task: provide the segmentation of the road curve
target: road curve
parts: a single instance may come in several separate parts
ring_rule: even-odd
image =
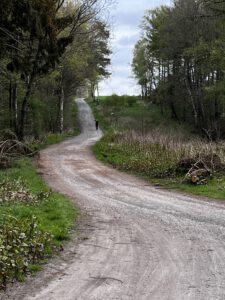
[[[54,262],[45,268],[54,270],[50,277],[42,274],[32,281],[33,287],[22,287],[12,299],[59,300],[126,300],[199,299],[206,300],[225,299],[225,205],[219,202],[202,200],[155,188],[143,181],[110,168],[97,161],[91,153],[90,146],[101,138],[101,132],[95,130],[93,117],[89,107],[82,99],[77,99],[79,109],[82,132],[80,136],[50,147],[41,152],[40,161],[44,177],[52,188],[66,194],[75,199],[84,210],[91,216],[91,220],[84,227],[79,229],[87,234],[79,244],[72,245],[64,259],[57,258],[57,267]]]

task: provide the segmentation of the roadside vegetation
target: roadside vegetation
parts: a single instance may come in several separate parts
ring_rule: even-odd
[[[225,146],[224,142],[209,142],[198,135],[196,129],[184,125],[182,126],[171,118],[169,111],[162,117],[159,107],[155,104],[143,102],[140,97],[131,97],[133,103],[129,104],[129,96],[121,96],[113,95],[106,97],[100,97],[98,103],[94,102],[90,102],[94,112],[95,116],[99,121],[103,128],[105,135],[97,144],[93,146],[93,150],[97,158],[107,163],[120,170],[141,176],[158,186],[177,189],[194,194],[223,199],[225,198]]]
[[[100,16],[102,9],[106,9],[108,0],[103,3],[98,0],[93,1],[85,0],[76,3],[72,1],[56,0],[43,1],[33,0],[9,1],[2,0],[0,4],[0,105],[0,130],[7,128],[14,132],[20,141],[24,141],[28,136],[38,140],[42,134],[51,133],[62,133],[68,130],[68,125],[71,120],[71,112],[73,108],[74,96],[88,92],[93,94],[99,80],[109,75],[107,68],[110,62],[109,56],[111,52],[108,47],[109,33],[108,26]]]
[[[132,65],[133,73],[140,88],[141,97],[133,102],[134,97],[124,96],[120,97],[115,95],[101,98],[93,110],[106,131],[102,140],[94,146],[94,151],[97,157],[116,168],[143,176],[155,184],[178,189],[200,195],[223,199],[225,198],[225,136],[224,65],[224,39],[225,1],[183,0],[177,0],[166,6],[162,6],[146,11],[141,21],[141,36],[134,48]]]
[[[37,174],[36,169],[35,162],[29,158],[22,158],[13,162],[13,166],[6,171],[0,171],[0,289],[5,289],[8,283],[15,279],[19,280],[23,280],[26,275],[31,273],[40,269],[42,263],[54,252],[59,250],[62,246],[62,242],[69,239],[70,232],[75,225],[75,221],[78,215],[78,210],[69,199],[57,193],[52,192]]]
[[[0,4],[0,289],[5,289],[8,282],[17,279],[22,280],[26,274],[39,268],[39,264],[47,257],[61,246],[62,241],[68,239],[70,229],[74,226],[78,210],[67,198],[50,190],[39,177],[36,173],[35,156],[40,149],[63,140],[78,133],[76,116],[77,110],[74,100],[76,95],[81,96],[86,93],[94,94],[98,81],[109,75],[107,67],[110,63],[109,56],[111,52],[108,46],[109,34],[108,26],[102,17],[102,10],[107,8],[110,2],[98,0],[93,1],[87,0],[78,1],[52,0],[47,1],[35,0],[6,1],[2,0]]]
[[[41,269],[41,265],[53,254],[63,249],[63,242],[69,239],[71,230],[75,229],[76,220],[79,213],[78,209],[72,201],[66,197],[60,194],[51,191],[37,173],[37,168],[36,163],[38,151],[49,145],[60,142],[69,137],[77,135],[79,131],[77,124],[77,107],[74,101],[71,106],[71,110],[67,118],[67,130],[60,134],[51,132],[40,135],[38,140],[31,137],[26,137],[26,141],[19,141],[15,133],[8,129],[0,131],[0,290],[6,289],[8,283],[18,280],[24,280],[28,274],[32,274]]]
[[[77,109],[74,102],[75,96],[82,96],[87,93],[94,94],[98,81],[109,75],[107,67],[110,63],[108,42],[110,33],[108,27],[102,16],[102,9],[107,9],[110,1],[90,0],[75,1],[55,0],[44,1],[38,0],[22,0],[18,1],[8,0],[1,0],[0,5],[0,289],[5,289],[8,282],[17,279],[23,279],[26,274],[38,269],[42,261],[61,246],[62,241],[68,239],[70,230],[74,225],[79,210],[65,197],[50,190],[39,177],[36,173],[35,156],[40,149],[63,140],[78,133],[77,120]]]

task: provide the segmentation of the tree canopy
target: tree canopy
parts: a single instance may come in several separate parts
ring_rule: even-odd
[[[219,138],[225,136],[225,88],[224,90],[225,46],[224,40],[225,32],[225,1],[201,0],[175,0],[173,6],[162,6],[152,10],[148,10],[143,18],[141,25],[142,31],[142,36],[135,46],[132,66],[136,78],[142,89],[142,96],[161,106],[161,112],[169,109],[173,118],[180,122],[186,122],[194,125],[196,129],[205,134],[208,138],[213,139]]]
[[[105,22],[98,17],[99,8],[102,4],[101,0],[68,1],[58,0],[7,0],[0,1],[0,75],[1,79],[0,90],[0,104],[2,108],[2,117],[0,123],[0,128],[10,127],[23,140],[26,134],[34,134],[28,129],[34,119],[41,119],[33,116],[40,110],[44,111],[43,116],[48,112],[47,105],[51,106],[50,110],[54,117],[54,124],[49,129],[43,117],[40,126],[45,130],[63,131],[64,116],[68,98],[76,93],[77,88],[88,80],[95,83],[101,76],[108,76],[107,66],[110,62],[109,56],[110,52],[108,45],[109,31]]]

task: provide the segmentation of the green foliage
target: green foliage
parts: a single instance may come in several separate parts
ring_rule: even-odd
[[[45,252],[46,247],[49,247],[52,238],[51,235],[38,229],[38,225],[37,221],[35,217],[29,218],[30,219],[19,220],[14,217],[10,216],[3,216],[0,221],[0,289],[5,288],[8,281],[13,278],[19,279],[27,273],[28,267],[30,263],[34,264],[39,260],[44,258]]]
[[[159,105],[162,112],[166,109],[170,110],[172,118],[180,123],[193,124],[200,134],[204,134],[208,138],[212,140],[217,140],[225,136],[224,124],[225,124],[224,105],[224,90],[220,88],[224,85],[225,78],[224,73],[225,62],[224,57],[224,37],[225,33],[224,20],[224,1],[214,2],[216,1],[186,0],[177,0],[170,7],[164,6],[159,7],[153,10],[148,10],[142,20],[142,34],[134,49],[133,61],[132,65],[135,76],[142,91],[142,96]]]
[[[110,164],[119,169],[126,171],[151,177],[164,177],[168,175],[168,171],[174,167],[179,160],[179,157],[177,156],[175,151],[168,146],[156,142],[154,143],[149,143],[143,138],[141,139],[135,138],[127,133],[119,134],[120,133],[108,135],[103,138],[100,143],[97,143],[93,148],[94,152],[98,159],[102,160]]]
[[[172,188],[192,194],[221,199],[225,199],[225,180],[224,176],[215,177],[209,181],[207,185],[195,185],[182,182],[185,174],[181,177],[177,175],[176,168],[178,162],[185,158],[192,158],[200,157],[214,153],[221,159],[223,164],[225,160],[224,143],[209,143],[201,139],[195,134],[191,132],[191,128],[182,126],[172,120],[168,114],[166,118],[163,118],[158,107],[152,104],[146,109],[145,103],[140,101],[133,107],[128,107],[122,106],[120,113],[120,119],[119,126],[115,128],[114,123],[105,112],[104,102],[107,101],[107,97],[102,97],[98,106],[94,106],[94,114],[106,125],[105,135],[98,143],[93,146],[93,151],[98,159],[122,171],[140,176],[154,184],[167,188]],[[144,119],[144,121],[145,129],[143,132],[140,120]],[[114,105],[107,107],[107,111],[114,111]],[[125,119],[130,121],[125,123]]]
[[[18,203],[18,202],[22,203],[33,204],[39,204],[40,201],[48,199],[50,197],[50,193],[48,192],[43,193],[43,192],[40,193],[35,195],[26,187],[26,183],[20,178],[16,180],[11,180],[7,178],[0,182],[0,205],[2,205],[8,203],[14,202]]]
[[[58,247],[65,240],[69,239],[69,235],[70,231],[73,226],[79,210],[74,206],[68,198],[57,193],[53,193],[36,173],[34,164],[28,157],[15,162],[13,168],[4,171],[0,171],[0,196],[2,200],[0,207],[0,250],[4,251],[4,255],[0,255],[0,261],[2,268],[0,268],[0,284],[4,288],[8,280],[13,278],[20,279],[33,269],[37,269],[36,263],[52,253],[53,248]]]
[[[30,137],[39,140],[43,133],[49,132],[53,133],[62,132],[73,129],[74,123],[70,114],[77,91],[81,87],[88,88],[90,82],[95,86],[100,79],[109,75],[107,68],[110,62],[109,56],[111,52],[108,47],[109,31],[105,22],[99,18],[95,18],[99,12],[98,1],[92,1],[86,0],[74,3],[70,1],[52,0],[45,1],[39,0],[24,0],[18,1],[11,0],[0,2],[0,84],[1,91],[0,98],[1,105],[0,118],[0,129],[9,128],[15,132],[20,140]]]
[[[143,135],[147,133],[151,130],[155,128],[160,127],[166,128],[169,120],[170,120],[170,126],[167,127],[173,130],[184,131],[190,134],[191,126],[179,125],[176,121],[172,120],[168,110],[164,110],[164,116],[162,116],[160,109],[157,105],[146,102],[142,100],[140,96],[118,96],[113,95],[111,96],[107,96],[99,97],[99,101],[98,103],[90,101],[89,102],[93,110],[95,116],[99,121],[101,128],[105,131],[111,131],[112,128],[118,131],[129,130],[134,130]],[[132,105],[128,102],[131,101]]]
[[[95,115],[96,119],[98,119],[101,128],[105,131],[111,130],[111,128],[117,128],[122,127],[131,128],[133,127],[132,120],[129,120],[129,117],[131,114],[138,115],[140,123],[139,124],[142,128],[142,123],[143,115],[146,121],[147,119],[147,114],[151,114],[151,112],[146,110],[146,108],[142,101],[140,101],[140,96],[129,96],[127,95],[119,96],[115,94],[111,96],[103,96],[99,97],[99,102],[94,102],[90,100],[89,103],[91,106]]]

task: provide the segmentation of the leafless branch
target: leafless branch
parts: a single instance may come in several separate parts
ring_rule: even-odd
[[[6,29],[2,27],[0,27],[0,31],[2,31],[4,33],[12,39],[23,47],[25,46],[21,43],[21,41],[20,41],[16,38],[15,38],[11,32]]]

